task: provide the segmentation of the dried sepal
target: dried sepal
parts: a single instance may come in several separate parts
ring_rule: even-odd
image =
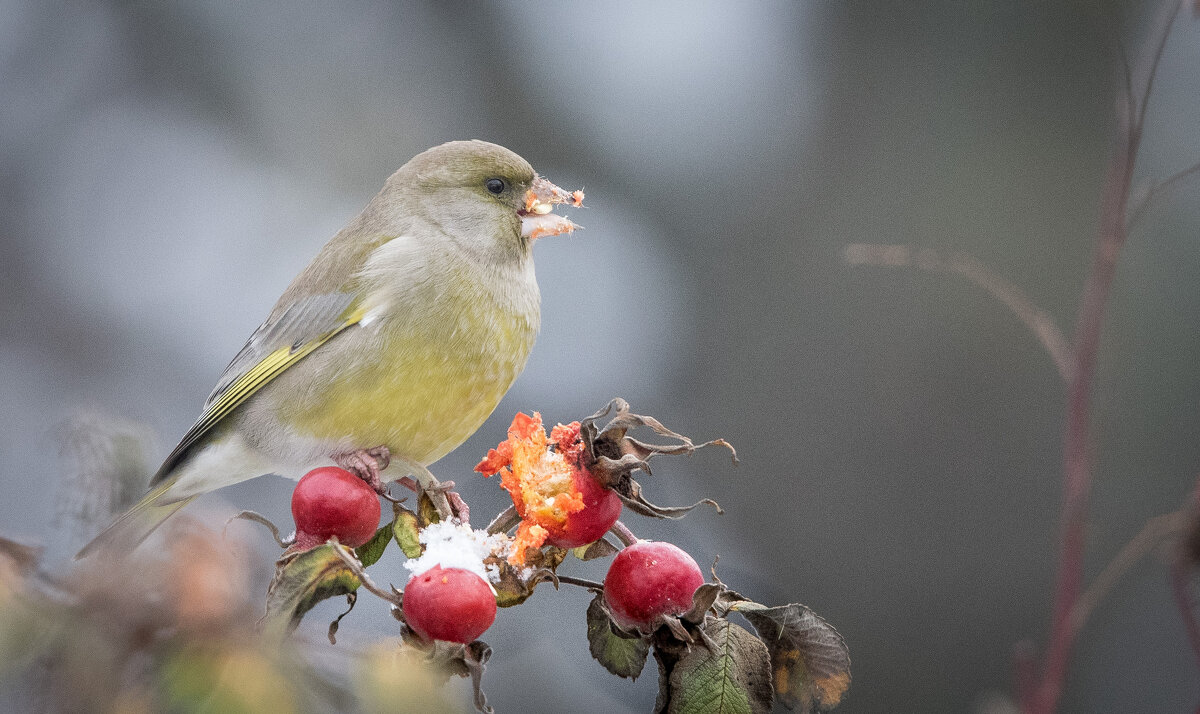
[[[509,607],[521,604],[531,596],[538,584],[549,581],[558,586],[555,570],[565,557],[567,551],[547,546],[544,550],[530,550],[530,561],[523,566],[515,566],[507,559],[497,556],[488,557],[484,561],[485,565],[498,571],[500,577],[492,582],[496,597],[498,607]]]
[[[327,631],[327,637],[331,645],[336,645],[336,634],[339,628],[341,620],[353,610],[357,600],[357,596],[356,592],[346,593],[347,609],[336,617],[330,624]]]
[[[613,399],[604,408],[581,421],[580,434],[589,452],[593,457],[606,456],[612,459],[619,459],[623,456],[630,455],[640,462],[642,469],[654,455],[690,455],[696,450],[710,446],[721,446],[730,450],[733,463],[737,463],[736,452],[732,445],[720,438],[696,445],[690,438],[669,429],[653,417],[633,414],[627,401],[619,397]],[[662,445],[645,443],[628,436],[628,432],[642,426],[650,428],[657,434],[679,442],[675,444]],[[612,412],[614,417],[602,428],[597,427],[597,422]]]
[[[244,520],[254,522],[264,526],[268,529],[276,543],[282,548],[286,548],[293,544],[295,540],[294,533],[287,538],[283,538],[279,529],[273,522],[264,516],[252,510],[244,510],[230,517],[225,523],[222,534],[224,536],[230,524],[237,520]]]
[[[424,668],[444,684],[452,677],[470,677],[472,684],[474,705],[477,711],[489,714],[494,712],[482,688],[482,678],[492,653],[491,647],[483,641],[475,641],[466,645],[450,642],[425,640],[405,624],[401,632],[402,647],[401,652],[415,660],[418,665]]]
[[[715,508],[719,515],[725,513],[716,501],[706,498],[687,506],[664,507],[651,503],[642,495],[640,485],[634,480],[629,490],[629,495],[618,491],[618,495],[625,506],[637,514],[649,517],[663,519],[680,519],[696,508],[702,505],[709,505]]]
[[[579,433],[586,450],[586,467],[601,483],[615,491],[621,498],[624,505],[640,515],[656,518],[680,518],[698,506],[705,504],[714,506],[719,514],[724,512],[712,499],[704,499],[690,506],[666,507],[655,505],[643,496],[640,484],[632,477],[637,470],[651,475],[650,459],[660,455],[690,455],[698,449],[710,446],[721,446],[729,449],[734,463],[737,464],[736,452],[730,444],[722,439],[696,444],[688,437],[668,429],[655,418],[631,413],[628,402],[617,397],[601,410],[580,422]],[[679,442],[674,444],[651,444],[630,436],[628,432],[640,427],[647,427],[659,435]],[[602,428],[596,423],[611,413],[614,417]]]

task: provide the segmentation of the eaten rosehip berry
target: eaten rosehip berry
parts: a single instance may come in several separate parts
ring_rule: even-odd
[[[603,486],[588,470],[590,459],[581,436],[579,422],[554,427],[549,437],[545,433],[540,414],[528,415],[518,412],[510,426],[507,440],[492,449],[475,469],[486,476],[500,474],[502,487],[509,491],[521,521],[510,559],[514,565],[524,564],[526,550],[548,544],[563,548],[573,548],[591,543],[602,537],[619,517],[623,505],[617,492]]]
[[[494,593],[485,581],[476,574],[459,568],[443,568],[439,565],[411,578],[404,589],[402,607],[405,620],[410,627],[424,638],[467,644],[476,640],[494,621],[497,609]]]
[[[574,490],[581,498],[583,509],[567,514],[562,521],[542,523],[548,534],[546,541],[548,544],[562,548],[574,548],[595,542],[606,534],[620,516],[623,504],[616,492],[601,485],[597,479],[584,470],[578,469],[572,473],[572,483]]]
[[[615,557],[604,580],[604,598],[616,624],[626,630],[651,631],[658,626],[659,616],[680,614],[692,608],[694,592],[704,583],[704,578],[695,560],[684,551],[672,544],[663,542],[640,541],[623,549]]]
[[[305,474],[297,484],[292,497],[292,512],[296,527],[296,546],[302,549],[312,548],[336,536],[341,543],[351,547],[358,547],[371,539],[379,526],[381,511],[378,495],[361,479],[346,470],[336,467],[322,467]]]

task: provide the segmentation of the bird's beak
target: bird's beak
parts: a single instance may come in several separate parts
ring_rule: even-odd
[[[584,198],[584,191],[567,192],[544,178],[537,176],[526,194],[524,208],[517,212],[521,220],[521,234],[531,240],[543,237],[573,232],[578,226],[566,218],[552,213],[554,206],[558,204],[568,204],[575,207],[581,206]]]

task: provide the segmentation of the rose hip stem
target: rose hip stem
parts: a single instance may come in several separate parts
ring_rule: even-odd
[[[618,519],[610,529],[610,532],[617,536],[620,541],[626,546],[633,545],[639,541],[638,537],[626,526]]]

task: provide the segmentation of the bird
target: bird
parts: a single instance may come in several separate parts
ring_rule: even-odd
[[[540,328],[540,297],[531,249],[538,238],[572,232],[578,225],[553,211],[558,205],[582,206],[583,191],[567,192],[539,175],[525,159],[498,144],[471,140],[446,142],[418,154],[393,173],[360,214],[330,240],[292,282],[218,379],[199,416],[151,479],[149,493],[78,553],[81,558],[105,546],[136,547],[161,523],[199,495],[264,474],[296,477],[330,461],[357,474],[383,494],[388,482],[409,476],[436,495],[438,482],[426,468],[457,447],[481,426],[524,368]]]

